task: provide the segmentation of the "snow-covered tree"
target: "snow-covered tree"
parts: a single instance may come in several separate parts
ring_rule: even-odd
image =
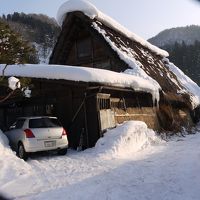
[[[1,20],[0,23],[0,63],[10,64],[27,63],[36,63],[37,61],[34,49],[26,42],[21,39],[21,37],[12,31],[10,30],[9,26],[4,23]]]
[[[31,63],[35,63],[37,62],[34,49],[30,46],[27,42],[23,41],[19,35],[10,30],[9,26],[4,23],[4,22],[0,21],[0,62],[1,64],[5,64],[5,69],[8,64],[16,64]],[[25,87],[30,83],[30,79],[22,79],[16,82],[16,86],[14,85],[13,84],[10,88],[9,85],[10,83],[8,78],[7,80],[3,73],[0,79],[0,85],[1,89],[2,87],[4,88],[8,87],[11,89],[9,90],[5,90],[7,91],[0,99],[0,103],[5,101],[6,100],[13,94],[18,90],[20,89],[19,84],[21,87]],[[21,81],[21,84],[17,83]]]

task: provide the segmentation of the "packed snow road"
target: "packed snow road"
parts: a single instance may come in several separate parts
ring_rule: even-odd
[[[46,155],[33,156],[26,162],[18,159],[6,144],[6,140],[0,133],[0,191],[12,198],[23,200],[38,200],[43,199],[47,200],[56,199],[92,199],[96,200],[101,199],[112,199],[157,200],[199,200],[200,196],[200,135],[197,130],[195,135],[188,135],[185,137],[175,137],[168,142],[164,142],[157,138],[152,130],[147,129],[145,124],[141,122],[129,122],[113,130],[108,132],[106,136],[98,141],[96,147],[82,152],[70,151],[66,156]]]

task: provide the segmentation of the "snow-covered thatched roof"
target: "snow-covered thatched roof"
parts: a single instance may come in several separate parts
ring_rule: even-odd
[[[180,101],[192,108],[197,107],[200,103],[200,89],[196,83],[195,83],[180,70],[175,70],[176,66],[175,66],[167,60],[168,54],[167,52],[153,45],[131,32],[114,20],[100,11],[93,5],[89,2],[85,0],[69,0],[60,7],[58,11],[57,18],[60,25],[65,26],[69,15],[78,11],[82,13],[87,20],[85,20],[90,29],[92,29],[91,34],[95,32],[100,35],[109,46],[118,56],[120,60],[124,62],[124,67],[126,67],[124,73],[127,73],[143,79],[141,80],[147,80],[153,84],[157,83],[162,90],[165,97],[169,100],[176,101]],[[56,58],[57,55],[62,56],[59,52],[62,45],[57,45],[54,50],[52,56],[53,63],[57,63]],[[60,33],[64,35],[61,40],[58,39],[58,43],[63,43],[63,38],[66,38],[66,31],[64,31]]]
[[[109,27],[114,29],[134,41],[138,42],[144,46],[148,48],[158,55],[165,57],[167,57],[169,53],[151,44],[147,41],[143,39],[134,33],[129,31],[129,30],[110,17],[105,14],[96,8],[94,5],[87,1],[83,0],[69,0],[61,5],[57,13],[57,20],[61,27],[67,13],[75,11],[80,11],[82,12],[90,18],[92,19],[96,18],[98,20],[102,22]]]

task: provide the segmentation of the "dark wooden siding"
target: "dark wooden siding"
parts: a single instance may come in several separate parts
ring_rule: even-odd
[[[4,130],[10,126],[15,121],[17,117],[28,116],[37,116],[46,115],[58,117],[62,124],[69,132],[68,137],[71,147],[76,148],[80,146],[83,148],[94,146],[96,142],[103,134],[101,128],[101,124],[99,116],[101,109],[111,109],[116,112],[116,122],[120,123],[129,119],[126,117],[117,116],[122,114],[127,115],[127,113],[131,113],[129,108],[135,107],[139,108],[146,107],[153,107],[151,95],[142,93],[135,92],[129,89],[102,86],[98,86],[98,84],[92,83],[93,84],[60,80],[33,79],[32,82],[33,85],[31,98],[18,97],[8,100],[5,104],[1,104],[0,111],[0,127]],[[108,94],[109,96],[109,108],[104,102],[100,105],[97,97],[99,93]],[[113,101],[117,99],[117,102]]]
[[[57,43],[55,47],[50,60],[50,64],[58,64],[89,67],[95,68],[106,69],[119,72],[123,71],[128,68],[127,64],[126,64],[118,58],[117,54],[113,53],[110,47],[101,35],[97,33],[95,29],[91,27],[91,23],[88,17],[84,16],[81,12],[75,12],[75,14],[69,14],[69,18],[64,24],[63,28]],[[79,56],[79,52],[85,51],[85,56]],[[79,45],[83,43],[85,45]],[[90,51],[90,54],[87,52]]]

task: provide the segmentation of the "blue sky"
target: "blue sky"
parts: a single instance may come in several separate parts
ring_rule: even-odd
[[[99,9],[108,15],[112,17],[122,24],[130,30],[144,38],[149,38],[155,35],[159,32],[167,28],[196,24],[200,25],[200,2],[199,4],[194,0],[89,0]],[[32,13],[42,13],[47,15],[51,17],[56,17],[57,10],[62,3],[67,0],[0,0],[0,15],[5,14],[12,13],[15,11],[19,12]]]

